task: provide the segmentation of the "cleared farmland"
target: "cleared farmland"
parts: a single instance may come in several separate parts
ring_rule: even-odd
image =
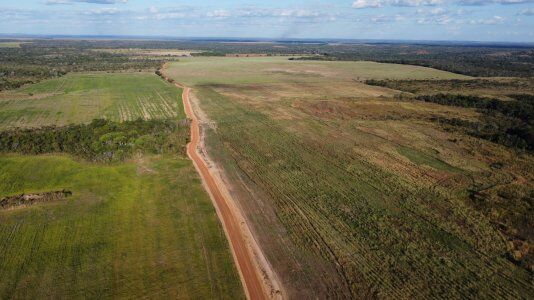
[[[182,58],[179,63],[180,69],[169,68],[168,74],[180,82],[190,85],[213,84],[234,84],[275,83],[306,82],[310,83],[317,82],[324,82],[324,78],[339,82],[341,81],[352,82],[369,78],[380,79],[429,79],[458,79],[470,77],[429,68],[415,66],[391,64],[384,64],[366,61],[356,62],[337,62],[289,60],[285,57],[206,57],[204,58]]]
[[[20,48],[20,44],[23,44],[20,42],[0,42],[0,48]]]
[[[78,157],[53,153],[38,156],[7,154],[0,155],[0,200],[10,196],[43,194],[65,190],[73,193],[67,198],[11,208],[0,207],[0,278],[0,299],[68,298],[119,298],[244,299],[243,289],[225,235],[213,206],[191,162],[178,154],[148,154],[154,152],[138,152],[127,160],[110,163],[91,163]],[[164,119],[170,122],[180,122],[185,118],[181,98],[181,90],[167,83],[154,74],[142,73],[100,74],[73,74],[2,94],[0,102],[0,128],[33,127],[88,122],[97,116],[119,121],[138,119]],[[132,142],[120,137],[115,125],[109,125],[111,132],[98,142],[109,142],[112,137],[119,143]],[[179,147],[185,139],[177,138],[173,146]]]
[[[448,298],[471,297],[528,298],[533,295],[531,274],[508,259],[509,245],[493,223],[468,203],[468,190],[474,186],[499,186],[511,183],[519,189],[531,190],[533,158],[527,154],[519,155],[493,144],[442,130],[437,124],[431,122],[431,117],[454,117],[465,120],[477,119],[477,113],[472,110],[418,102],[396,100],[397,91],[363,84],[364,79],[398,78],[422,79],[429,78],[450,79],[467,77],[420,67],[357,62],[298,62],[280,58],[190,58],[170,65],[167,72],[174,80],[193,86],[200,106],[207,116],[204,126],[210,155],[225,169],[234,195],[245,212],[262,247],[290,296],[307,296],[403,298]],[[507,167],[497,170],[489,166],[499,160]]]
[[[102,73],[84,74],[76,73],[24,87],[14,91],[5,92],[0,94],[0,128],[13,127],[36,127],[46,125],[64,125],[72,123],[84,123],[96,118],[105,118],[115,121],[142,119],[185,117],[180,100],[180,90],[166,83],[153,73]]]
[[[203,189],[192,165],[188,160],[169,157],[145,157],[140,161],[109,166],[77,162],[66,156],[26,156],[2,155],[0,159],[0,195],[4,195],[65,189],[72,191],[73,195],[65,200],[0,212],[0,276],[5,279],[0,282],[0,298],[106,298],[111,297],[128,298],[132,296],[152,298],[230,298],[242,296],[241,285],[222,230],[211,202]]]

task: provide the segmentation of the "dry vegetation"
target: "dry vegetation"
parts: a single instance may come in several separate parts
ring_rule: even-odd
[[[419,67],[357,62],[292,62],[282,58],[195,58],[172,64],[168,72],[175,80],[193,86],[201,107],[212,121],[204,125],[211,154],[225,169],[234,194],[250,220],[262,247],[279,275],[290,296],[305,296],[404,298],[450,298],[469,297],[532,298],[532,221],[533,173],[534,159],[531,154],[520,152],[454,131],[447,131],[436,119],[454,118],[475,122],[481,114],[473,109],[447,106],[410,100],[398,101],[399,90],[362,84],[363,79],[466,79],[458,75]]]
[[[116,48],[114,49],[93,49],[93,51],[114,54],[126,55],[134,59],[143,59],[147,58],[152,59],[158,59],[171,60],[176,59],[182,57],[189,57],[193,54],[201,53],[203,51],[195,50],[166,49],[151,49],[131,48],[127,49],[121,48]]]

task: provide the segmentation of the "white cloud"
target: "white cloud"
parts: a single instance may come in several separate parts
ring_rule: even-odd
[[[150,13],[158,13],[159,11],[156,7],[152,6],[150,6],[148,10]]]
[[[494,2],[501,4],[519,4],[534,3],[534,0],[497,0]]]
[[[442,25],[463,24],[465,16],[472,13],[472,11],[463,9],[451,10],[446,9],[439,7],[431,9],[417,9],[415,12],[415,20],[417,24],[431,24]]]
[[[226,10],[220,9],[222,10],[217,10],[211,11],[206,13],[206,16],[210,18],[227,18],[231,16],[231,14]]]
[[[374,16],[370,18],[371,21],[375,23],[381,23],[398,22],[406,20],[406,19],[403,15],[397,14],[392,16],[382,15]]]
[[[264,8],[248,7],[249,8],[240,9],[236,11],[234,15],[237,17],[270,17],[297,18],[316,18],[321,17],[332,16],[332,14],[328,14],[318,11],[303,9],[295,9],[291,8],[279,9],[268,9]]]
[[[159,13],[155,15],[155,19],[157,20],[174,19],[181,19],[187,17],[187,14],[183,12],[171,12],[167,13]]]
[[[385,6],[408,7],[431,6],[435,6],[443,4],[448,4],[452,3],[464,6],[479,6],[495,4],[509,5],[518,4],[534,3],[534,0],[355,0],[352,5],[352,7],[357,9],[372,8],[377,8]]]
[[[441,0],[393,0],[392,2],[391,0],[391,5],[396,6],[406,7],[427,6],[434,6],[443,3],[443,1]]]
[[[289,17],[304,18],[317,17],[321,16],[321,13],[314,11],[299,9],[283,9],[281,10],[277,10],[273,12],[272,16]]]
[[[357,0],[353,2],[352,7],[357,9],[372,8],[377,8],[382,6],[385,1],[381,0]]]
[[[113,7],[114,8],[104,8],[92,9],[87,12],[86,13],[86,14],[97,15],[115,15],[119,13],[119,11],[117,8]]]
[[[517,15],[530,16],[534,16],[534,8],[527,8],[525,9],[524,9],[518,12]]]
[[[487,19],[470,20],[468,23],[472,25],[493,25],[502,24],[505,20],[506,19],[500,16],[494,16],[494,17]]]
[[[429,6],[435,6],[443,3],[443,0],[357,0],[353,2],[352,7],[357,9],[370,8],[375,8],[382,7],[387,5],[401,7],[406,7]],[[522,1],[518,0],[516,1]],[[514,0],[509,0],[512,1]]]
[[[534,0],[458,0],[456,3],[460,5],[471,6],[479,6],[495,4],[511,5],[515,4],[519,4],[534,3]]]
[[[72,4],[72,2],[68,0],[48,0],[44,3],[47,5],[67,5]]]

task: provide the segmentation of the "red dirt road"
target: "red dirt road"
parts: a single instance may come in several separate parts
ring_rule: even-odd
[[[217,184],[206,163],[197,150],[201,146],[200,139],[200,129],[198,119],[192,109],[189,97],[190,89],[177,84],[175,85],[183,89],[183,93],[182,97],[186,115],[191,121],[191,141],[187,146],[187,154],[193,162],[205,185],[215,205],[231,247],[233,255],[243,283],[247,298],[252,299],[268,299],[267,295],[263,289],[263,285],[252,257],[247,248],[244,236],[238,221],[228,203],[228,200]]]

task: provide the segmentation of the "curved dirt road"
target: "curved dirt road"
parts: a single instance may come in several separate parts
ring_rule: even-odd
[[[187,146],[187,154],[193,162],[205,185],[214,203],[230,244],[233,255],[243,283],[247,298],[252,299],[268,299],[263,287],[260,275],[258,273],[253,260],[247,248],[243,234],[238,221],[228,203],[225,195],[218,186],[214,177],[210,172],[206,163],[196,149],[200,146],[200,129],[198,119],[192,109],[189,97],[190,89],[175,83],[177,87],[183,88],[183,93],[182,97],[186,115],[191,121],[191,141]]]

